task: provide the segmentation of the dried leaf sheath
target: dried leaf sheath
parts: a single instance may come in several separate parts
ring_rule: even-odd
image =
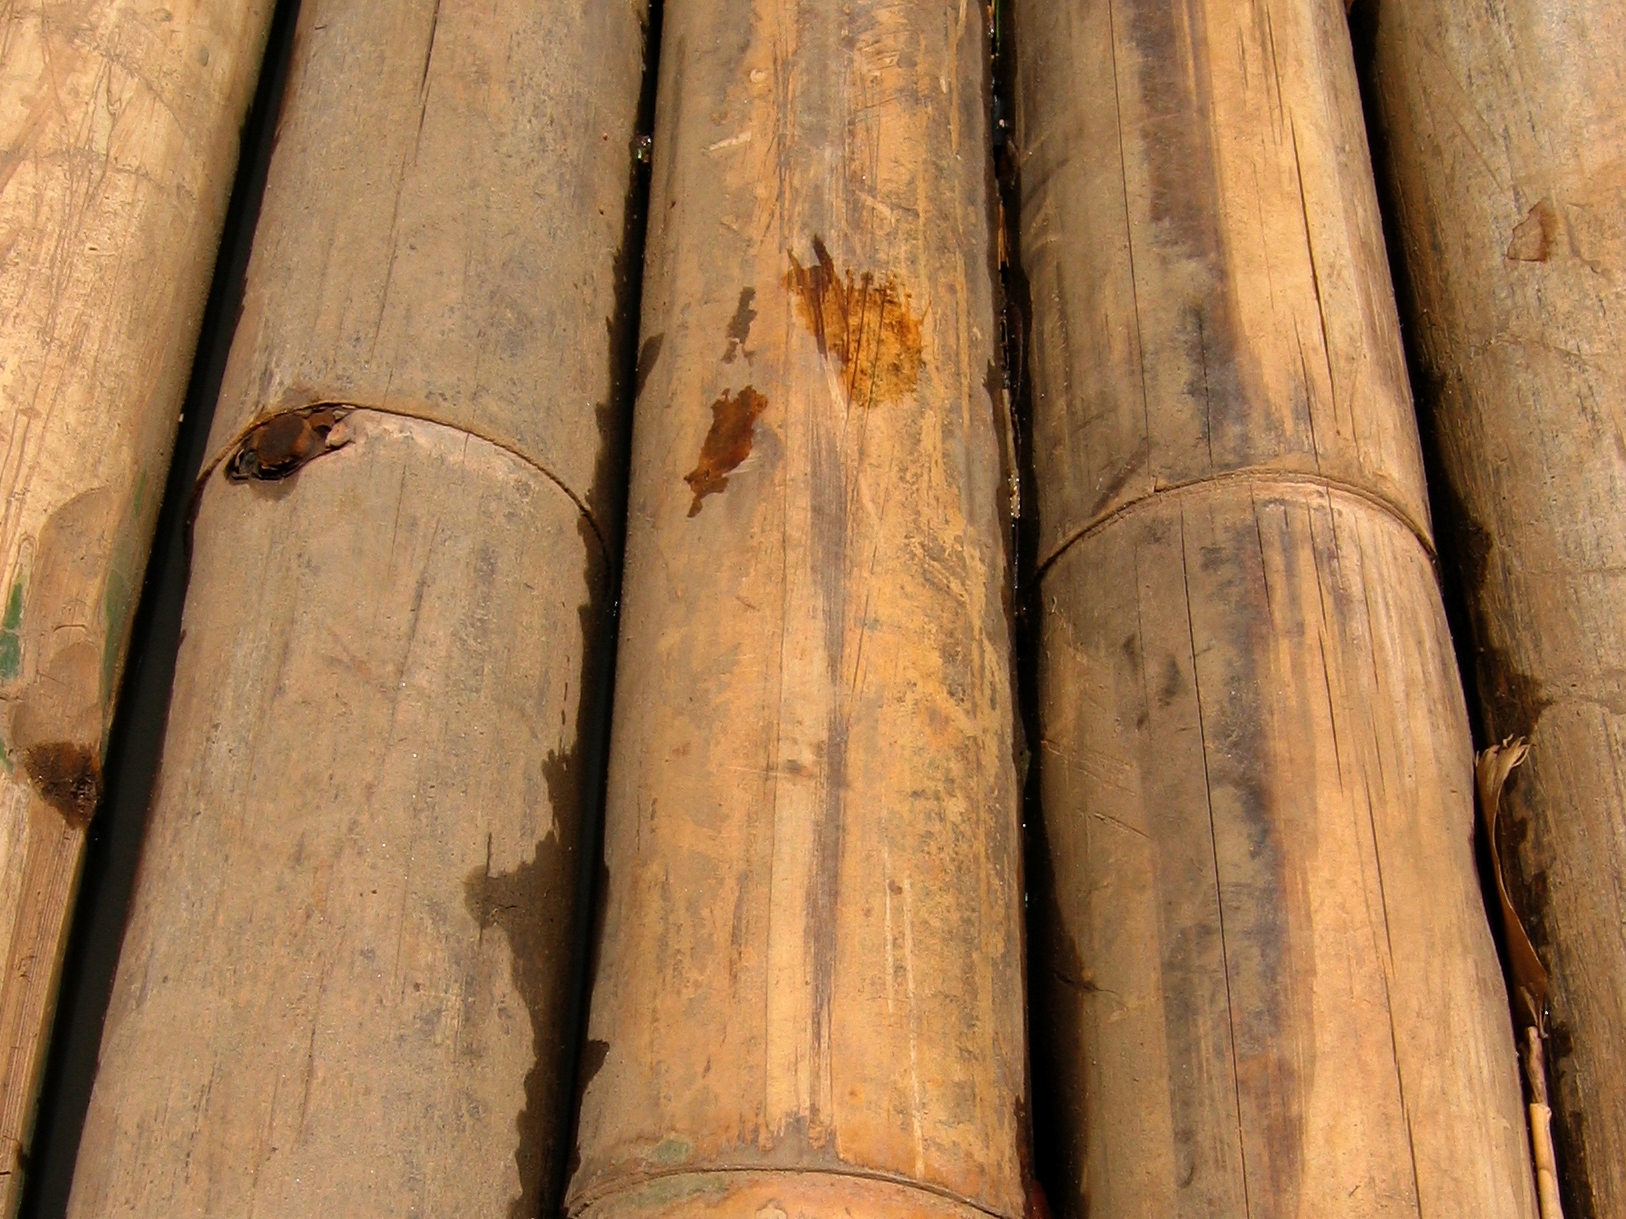
[[[1545,1055],[1548,978],[1510,898],[1503,872],[1497,828],[1503,790],[1513,770],[1523,763],[1531,750],[1524,738],[1511,738],[1480,752],[1475,759],[1476,788],[1483,832],[1491,861],[1513,985],[1529,1099],[1528,1108],[1540,1219],[1562,1219]]]
[[[1509,895],[1502,866],[1497,828],[1503,789],[1510,775],[1528,756],[1531,746],[1522,738],[1511,738],[1478,753],[1475,764],[1476,790],[1484,834],[1490,856],[1507,947],[1521,1027],[1531,1025],[1540,1028],[1544,1017],[1548,978]]]

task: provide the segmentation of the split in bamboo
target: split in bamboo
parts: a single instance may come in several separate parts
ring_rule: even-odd
[[[806,5],[787,0],[666,0],[623,605],[606,819],[607,903],[594,985],[571,1214],[595,1216],[1021,1215],[1024,1082],[1019,851],[1004,547],[1001,402],[991,259],[985,12],[954,0]]]
[[[1482,734],[1489,743],[1524,735],[1534,747],[1504,797],[1506,878],[1550,975],[1550,1063],[1560,1180],[1572,1213],[1598,1219],[1626,1219],[1626,689],[1626,363],[1622,340],[1626,300],[1626,11],[1616,0],[1363,3],[1355,5],[1354,26],[1371,58],[1369,82],[1379,174],[1391,202],[1402,298],[1420,389],[1420,409],[1438,454],[1447,557],[1455,557],[1467,606]]]
[[[0,1216],[15,1211],[71,903],[82,859],[86,828],[99,803],[107,732],[237,159],[237,134],[253,91],[273,0],[180,0],[164,10],[123,0],[49,1],[0,11],[0,505],[0,967]]]
[[[555,1206],[570,1084],[566,1035],[586,728],[605,618],[623,394],[619,315],[642,58],[642,3],[305,0],[238,327],[197,499],[191,582],[162,767],[69,1208],[74,1216],[537,1215]]]
[[[1060,1212],[1157,1215],[1533,1216],[1534,1206],[1506,998],[1473,865],[1472,747],[1433,569],[1421,465],[1340,0],[1201,0],[1186,6],[1155,0],[1030,0],[1016,9],[1022,255],[1033,304],[1033,441],[1038,499],[1042,864],[1034,878],[1035,1049],[1060,1155]]]

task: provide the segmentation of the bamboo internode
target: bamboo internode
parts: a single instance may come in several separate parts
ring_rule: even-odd
[[[14,1211],[72,896],[82,860],[85,829],[100,799],[106,737],[237,159],[237,134],[252,94],[272,0],[175,0],[166,9],[120,0],[48,1],[0,10],[0,668],[0,1046],[0,1215]]]
[[[670,0],[665,4],[621,633],[606,815],[604,924],[592,991],[573,1215],[1021,1215],[1024,1073],[1018,824],[993,281],[984,15],[979,4]]]
[[[1033,445],[1038,496],[1040,751],[1045,868],[1035,877],[1034,1018],[1046,1117],[1062,1151],[1060,1211],[1075,1214],[1532,1216],[1534,1203],[1510,1018],[1473,864],[1472,748],[1432,565],[1422,472],[1341,4],[1072,0],[1016,10],[1022,251],[1033,308]]]
[[[190,591],[163,762],[74,1184],[74,1216],[536,1215],[554,1205],[570,1091],[567,1029],[586,727],[605,621],[623,388],[617,325],[642,60],[643,4],[304,1],[240,320],[197,498]]]
[[[1580,1216],[1626,1218],[1626,776],[1626,415],[1622,272],[1626,269],[1626,56],[1626,9],[1610,1],[1481,3],[1410,2],[1357,7],[1356,22],[1372,43],[1372,103],[1379,132],[1378,167],[1393,199],[1402,291],[1424,413],[1440,454],[1441,480],[1470,620],[1482,728],[1487,742],[1528,735],[1531,751],[1504,795],[1508,881],[1550,978],[1550,1063],[1559,1178]]]

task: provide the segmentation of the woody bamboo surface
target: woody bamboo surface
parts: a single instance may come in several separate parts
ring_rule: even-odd
[[[1375,5],[1365,30],[1373,39],[1372,96],[1404,273],[1401,300],[1452,512],[1449,521],[1471,625],[1481,723],[1487,743],[1527,735],[1532,750],[1504,793],[1506,874],[1549,977],[1552,1091],[1560,1175],[1573,1215],[1626,1218],[1626,777],[1626,410],[1622,277],[1626,272],[1626,58],[1626,11],[1609,2],[1416,3]]]
[[[604,921],[594,970],[572,1215],[1005,1215],[1023,1210],[1019,1147],[1024,1085],[1019,859],[991,250],[984,12],[952,1],[799,5],[788,0],[668,0],[664,15],[624,591],[606,819]]]
[[[643,3],[304,0],[245,298],[197,500],[189,597],[162,765],[69,1207],[74,1216],[536,1215],[553,1206],[569,1087],[565,1047],[586,711],[605,614],[609,488],[622,398],[614,317],[642,56]]]
[[[62,951],[88,823],[100,799],[106,737],[237,158],[237,134],[251,97],[272,6],[271,0],[177,0],[165,8],[125,0],[47,1],[0,10],[0,593],[0,1016],[0,1214],[11,1214],[17,1200]]]
[[[1016,8],[1022,255],[1031,290],[1038,532],[1042,836],[1034,882],[1036,1074],[1059,1153],[1057,1209],[1073,1216],[1533,1216],[1534,1205],[1512,1030],[1473,862],[1472,747],[1432,564],[1422,473],[1342,6],[1337,0],[1064,1]]]

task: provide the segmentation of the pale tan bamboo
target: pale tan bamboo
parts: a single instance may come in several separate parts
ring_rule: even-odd
[[[568,1210],[575,1215],[1020,1215],[1023,1203],[1019,1148],[1024,1081],[1019,857],[992,276],[984,11],[952,0],[804,5],[785,0],[667,0],[664,21],[643,324],[646,380],[637,411],[606,831],[607,907],[591,1004],[586,1082]]]
[[[1417,365],[1422,409],[1437,443],[1452,534],[1470,619],[1482,729],[1488,742],[1528,735],[1534,747],[1504,796],[1506,877],[1550,977],[1549,1059],[1560,1179],[1577,1216],[1626,1219],[1626,682],[1626,354],[1622,340],[1626,303],[1626,8],[1610,0],[1413,1],[1356,6],[1358,28],[1372,43],[1371,99],[1403,271],[1401,301]]]
[[[237,133],[251,98],[273,0],[177,0],[165,9],[126,0],[47,1],[0,8],[0,631],[0,1043],[0,1215],[15,1209],[70,908],[88,823],[100,799],[106,735],[237,159]]]
[[[565,1042],[586,714],[606,611],[606,551],[621,394],[615,321],[642,60],[642,3],[305,0],[239,324],[199,493],[189,597],[162,767],[69,1208],[75,1216],[537,1215],[554,1206],[569,1087]]]
[[[1095,1216],[1533,1216],[1534,1205],[1510,1017],[1473,864],[1472,747],[1432,564],[1422,474],[1342,7],[1338,0],[1065,0],[1017,8],[1022,256],[1031,287],[1039,563],[1041,782],[1045,867],[1035,879],[1036,1078],[1048,1081],[1061,1146],[1058,1210]]]

